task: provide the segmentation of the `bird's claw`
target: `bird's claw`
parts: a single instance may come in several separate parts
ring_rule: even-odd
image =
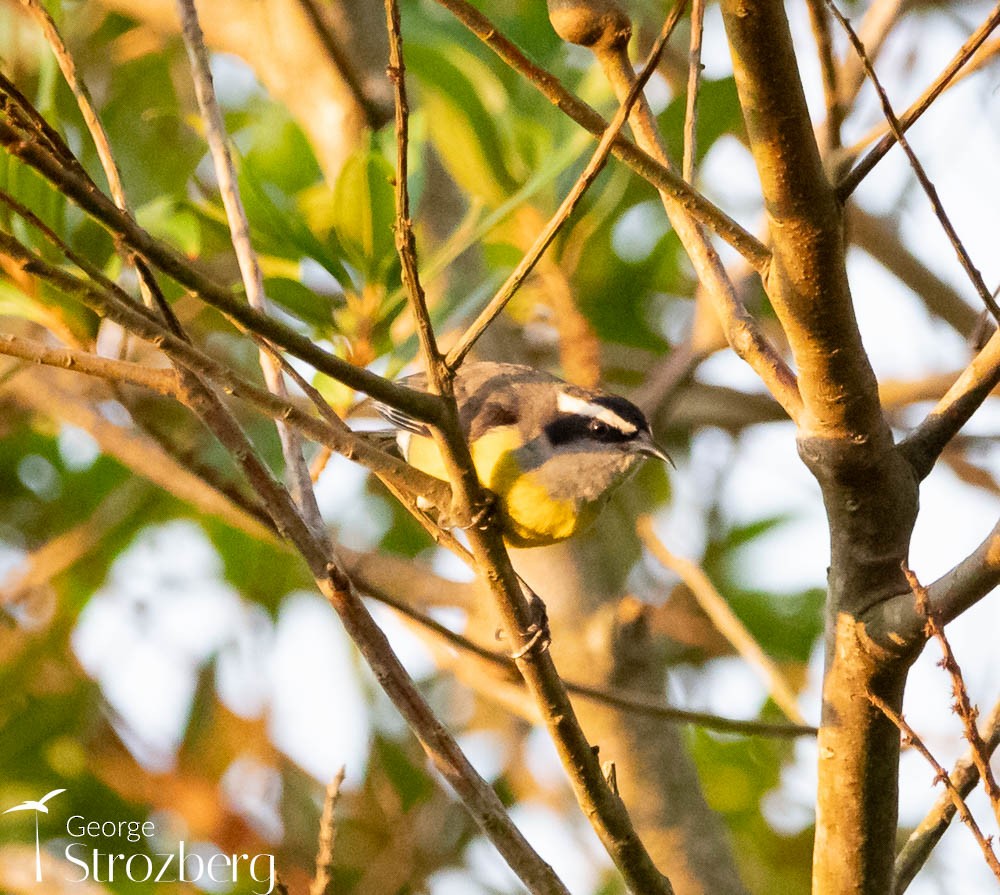
[[[516,661],[522,658],[532,651],[543,652],[547,650],[551,642],[551,638],[546,608],[544,603],[534,592],[529,589],[529,607],[533,616],[533,621],[523,634],[527,639],[523,646],[512,654],[511,658]]]

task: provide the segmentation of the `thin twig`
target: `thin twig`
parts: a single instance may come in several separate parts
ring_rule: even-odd
[[[177,397],[179,393],[179,379],[175,370],[153,367],[138,363],[114,360],[78,350],[50,347],[38,342],[9,334],[0,334],[0,354],[19,358],[28,361],[83,373],[107,380],[142,387],[166,396]]]
[[[929,473],[944,449],[1000,383],[1000,330],[998,330],[955,381],[923,421],[908,434],[900,444],[900,449],[913,466],[917,475],[922,479]]]
[[[398,3],[394,0],[384,0],[390,47],[389,75],[394,88],[396,115],[397,168],[396,198],[396,242],[409,304],[416,323],[431,390],[442,396],[443,418],[431,431],[451,481],[455,515],[468,520],[485,520],[468,528],[468,537],[479,574],[495,600],[505,637],[519,669],[538,707],[575,792],[576,799],[630,888],[656,895],[672,895],[671,884],[658,870],[639,837],[621,799],[610,790],[593,748],[583,731],[548,649],[548,633],[536,606],[528,598],[512,566],[497,521],[476,472],[454,400],[452,373],[439,353],[418,274],[406,183],[408,109]]]
[[[765,245],[697,191],[693,190],[678,174],[620,135],[611,152],[659,189],[666,191],[694,218],[730,244],[758,271],[766,271],[771,254]],[[600,138],[607,129],[607,122],[592,108],[568,91],[552,73],[534,63],[481,12],[466,0],[435,0],[509,65],[566,114],[595,137]]]
[[[718,314],[730,346],[756,373],[793,420],[799,419],[803,405],[796,375],[744,306],[714,246],[701,226],[674,194],[659,188],[663,207],[689,258],[708,299]],[[589,45],[620,101],[627,95],[635,79],[635,72],[629,57],[625,32],[616,29],[615,33]],[[638,145],[669,169],[670,163],[656,119],[647,101],[641,95],[630,116],[630,124]],[[766,281],[769,268],[757,269]]]
[[[1000,881],[1000,864],[989,840],[983,834],[968,808],[962,796],[951,780],[947,772],[934,757],[923,742],[902,716],[896,712],[883,700],[875,694],[867,693],[867,698],[877,708],[899,729],[904,739],[922,755],[935,771],[935,783],[942,783],[950,796],[960,818],[968,826],[981,850],[988,865],[996,877]]]
[[[340,431],[304,412],[301,408],[258,387],[232,372],[230,368],[169,331],[145,308],[134,303],[116,287],[110,290],[100,290],[41,259],[9,235],[0,232],[0,253],[10,257],[27,272],[39,276],[101,315],[111,318],[124,328],[155,344],[169,357],[197,374],[215,382],[225,391],[247,401],[271,418],[289,422],[309,437],[332,448],[346,457],[394,480],[400,488],[425,497],[438,507],[447,508],[451,502],[447,484],[412,467],[378,449],[356,432]],[[90,364],[87,370],[97,372],[97,366]],[[80,355],[80,364],[88,360]]]
[[[197,99],[206,132],[206,137],[242,278],[249,305],[266,316],[270,311],[264,289],[263,274],[250,237],[249,223],[240,194],[223,118],[216,97],[206,48],[194,0],[177,0],[182,23],[182,33],[187,51]],[[317,532],[323,531],[323,522],[302,450],[301,438],[279,420],[277,426],[291,492],[307,523]],[[287,399],[288,391],[278,363],[264,350],[259,355],[260,365],[269,390],[280,398]]]
[[[116,205],[121,211],[131,214],[119,168],[112,152],[110,141],[85,82],[79,75],[73,58],[59,32],[54,20],[39,0],[19,0],[38,22],[56,58],[63,76],[75,97],[83,119],[94,143],[98,158],[107,179],[111,195]],[[125,265],[135,268],[141,293],[148,308],[157,307],[164,319],[179,336],[182,332],[181,327],[158,285],[151,271],[142,261],[131,254],[120,240],[116,240],[116,248]]]
[[[641,73],[620,106],[583,171],[552,217],[548,221],[522,259],[474,322],[465,332],[448,354],[447,363],[452,370],[457,369],[480,336],[501,312],[532,271],[544,252],[574,211],[582,197],[603,168],[615,142],[640,93],[657,66],[663,51],[680,18],[684,3],[676,3],[667,18],[648,56]]]
[[[691,30],[689,48],[689,63],[684,124],[681,175],[686,182],[693,185],[695,165],[697,153],[697,105],[702,67],[701,61],[705,0],[691,0]]]
[[[807,724],[791,723],[778,723],[732,719],[708,713],[669,706],[642,694],[614,689],[600,688],[569,680],[563,680],[569,691],[590,700],[629,712],[659,719],[668,722],[689,724],[721,732],[750,736],[789,738],[815,735],[818,729]],[[457,650],[475,657],[509,676],[517,675],[516,666],[509,656],[487,649],[469,638],[450,629],[433,618],[405,603],[386,594],[382,593],[373,596],[419,626],[423,630]]]
[[[979,732],[977,724],[978,709],[972,705],[961,670],[942,625],[932,609],[927,591],[921,584],[911,569],[904,567],[904,573],[914,595],[917,610],[925,619],[925,634],[937,640],[942,653],[942,659],[938,664],[947,671],[951,680],[954,702],[952,708],[962,721],[965,737],[968,742],[986,793],[995,814],[1000,822],[1000,790],[991,767],[987,748]]]
[[[934,186],[909,143],[893,110],[887,94],[877,75],[864,47],[850,23],[840,11],[833,0],[827,0],[828,6],[848,35],[879,97],[884,114],[897,141],[906,154],[917,178],[929,199],[936,215],[969,278],[983,302],[1000,323],[1000,308],[957,234],[946,212]]]
[[[928,88],[898,119],[899,130],[904,133],[924,114],[941,93],[945,91],[959,73],[980,48],[987,38],[1000,24],[1000,3],[966,41],[945,68]],[[879,142],[837,185],[837,197],[843,202],[850,196],[864,178],[898,141],[896,135],[890,123],[888,132]]]
[[[894,895],[902,895],[909,885],[947,829],[956,812],[956,806],[948,790],[940,795],[932,808],[911,834],[896,858]],[[974,758],[971,751],[958,761],[949,776],[953,786],[964,799],[971,793],[980,779]],[[1000,702],[996,702],[983,726],[982,737],[991,756],[1000,745]]]
[[[902,16],[912,9],[912,4],[905,0],[871,0],[863,10],[861,21],[858,29],[863,43],[870,48],[870,58],[875,59],[880,54],[885,43]],[[865,74],[861,61],[849,54],[842,61],[837,78],[840,95],[840,104],[843,109],[851,109],[864,83]]]
[[[112,234],[121,237],[133,249],[174,280],[219,310],[240,328],[255,332],[334,379],[424,422],[433,423],[440,414],[440,403],[433,395],[407,388],[339,358],[283,323],[260,313],[235,297],[230,290],[204,275],[171,246],[154,238],[98,190],[76,162],[68,163],[64,157],[50,150],[46,139],[34,139],[0,120],[0,146],[40,174]],[[0,87],[9,95],[0,75]]]
[[[566,888],[515,827],[497,795],[473,767],[450,734],[433,713],[334,556],[327,538],[318,536],[304,520],[287,490],[274,478],[230,413],[209,389],[199,389],[185,396],[185,402],[205,423],[237,463],[268,510],[278,531],[293,543],[309,567],[318,588],[339,615],[349,636],[359,649],[382,688],[415,733],[433,763],[459,797],[478,825],[531,893],[539,895],[568,895]]]
[[[672,553],[655,534],[651,517],[645,516],[637,521],[637,530],[644,545],[661,564],[678,574],[694,595],[699,605],[718,630],[751,667],[755,669],[767,685],[770,696],[789,719],[798,724],[806,723],[798,707],[796,695],[775,663],[766,654],[714,586],[702,569],[692,562]]]
[[[333,852],[336,839],[337,829],[334,818],[334,813],[344,779],[346,767],[342,765],[326,789],[323,808],[319,824],[319,836],[315,875],[310,887],[310,895],[327,895],[327,889],[330,883],[333,860]]]
[[[821,73],[826,116],[823,128],[823,150],[825,155],[841,147],[841,128],[843,123],[844,113],[840,100],[837,65],[834,51],[829,17],[823,0],[808,0],[807,7]]]

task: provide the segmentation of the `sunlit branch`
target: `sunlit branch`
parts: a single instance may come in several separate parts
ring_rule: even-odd
[[[1000,23],[1000,5],[998,5],[979,28],[969,37],[950,62],[923,94],[898,119],[898,130],[904,134],[927,110],[942,92],[944,92]],[[845,201],[874,167],[897,142],[897,134],[890,123],[889,131],[869,153],[849,172],[837,186],[837,194],[841,201]]]
[[[932,606],[928,590],[922,586],[913,571],[908,568],[904,570],[914,595],[917,610],[925,620],[925,634],[937,641],[943,657],[939,664],[948,674],[951,680],[953,700],[952,707],[962,721],[965,738],[968,742],[985,791],[996,816],[1000,819],[1000,790],[990,765],[988,752],[977,727],[978,709],[972,705],[962,672],[944,629],[944,623]]]
[[[620,106],[587,164],[553,216],[549,219],[527,252],[494,296],[448,354],[447,365],[455,370],[493,320],[499,315],[527,277],[531,274],[542,255],[576,208],[580,200],[602,170],[616,140],[645,84],[654,71],[683,10],[683,3],[676,3],[649,53],[641,73]]]
[[[963,427],[1000,382],[1000,329],[991,337],[980,353],[973,359],[929,414],[900,444],[900,449],[910,462],[919,478],[925,477],[950,441]]]
[[[612,153],[660,190],[666,191],[694,218],[731,245],[758,271],[766,270],[771,255],[766,246],[703,196],[688,185],[678,174],[620,135],[613,146]],[[511,67],[520,74],[562,111],[598,139],[606,132],[608,124],[598,113],[567,90],[554,75],[533,62],[488,19],[466,0],[436,0]]]
[[[974,264],[945,210],[934,186],[909,143],[893,110],[887,94],[877,75],[864,47],[850,23],[837,7],[833,0],[827,0],[827,4],[847,34],[856,52],[863,62],[866,71],[878,95],[887,121],[897,141],[906,154],[917,178],[931,203],[935,214],[953,247],[962,266],[983,302],[996,319],[1000,322],[1000,309],[991,292],[986,286],[981,274]]]
[[[0,121],[0,143],[9,153],[37,171],[90,216],[114,235],[119,236],[133,249],[174,280],[217,308],[242,328],[255,332],[334,379],[426,422],[433,422],[440,414],[440,404],[433,396],[398,385],[327,352],[293,329],[256,311],[237,299],[230,290],[201,273],[169,245],[152,237],[127,214],[120,211],[107,197],[95,190],[75,168],[50,152],[39,141],[28,138],[5,122]]]
[[[687,89],[686,93],[681,172],[683,179],[693,186],[695,165],[697,153],[697,105],[701,76],[702,64],[701,59],[705,4],[704,0],[692,0],[691,17],[691,33],[689,45]]]
[[[206,137],[248,304],[263,315],[269,315],[269,304],[264,291],[263,275],[258,258],[251,241],[249,224],[240,194],[222,114],[216,98],[208,58],[194,0],[178,0],[184,42],[187,50],[197,100],[206,131]],[[323,523],[298,435],[278,419],[276,426],[281,444],[290,490],[307,523],[317,532],[322,531]],[[288,391],[278,362],[262,349],[258,355],[261,368],[269,390],[279,398],[288,399]]]
[[[949,776],[952,786],[940,795],[932,808],[911,834],[896,858],[893,895],[902,895],[914,878],[946,831],[957,811],[951,790],[957,791],[963,799],[972,792],[979,780],[979,773],[971,751],[958,761]],[[982,727],[981,735],[986,747],[988,755],[992,755],[1000,745],[1000,701],[994,706]]]
[[[803,725],[805,721],[798,706],[796,694],[776,664],[766,653],[716,589],[704,571],[694,563],[676,555],[666,547],[656,535],[650,517],[644,517],[639,520],[637,527],[641,540],[658,562],[678,575],[694,596],[698,604],[716,628],[746,662],[754,669],[767,685],[770,697],[792,722]]]
[[[171,333],[144,308],[128,301],[127,295],[98,289],[49,264],[26,249],[12,237],[0,232],[0,252],[12,258],[27,272],[40,277],[82,302],[100,315],[109,317],[127,330],[149,341],[182,366],[218,384],[225,391],[249,402],[272,418],[286,421],[314,440],[326,444],[344,456],[396,481],[402,488],[425,497],[436,506],[449,507],[449,492],[446,484],[413,468],[374,447],[361,436],[349,431],[338,431],[292,404],[246,381],[223,364]]]
[[[803,723],[778,723],[732,719],[712,714],[668,706],[650,697],[619,690],[595,687],[570,680],[563,681],[570,692],[590,700],[629,712],[656,718],[665,722],[689,724],[711,730],[748,736],[761,736],[779,738],[792,738],[816,735],[816,728]],[[407,603],[383,592],[373,596],[412,621],[424,631],[454,648],[475,657],[508,676],[517,675],[516,667],[509,656],[487,649],[469,638],[452,630]]]
[[[903,736],[925,759],[935,771],[935,783],[941,782],[945,788],[963,822],[968,826],[981,850],[988,865],[996,877],[1000,881],[1000,865],[989,840],[984,835],[969,810],[961,794],[952,782],[947,772],[934,757],[920,738],[900,714],[895,711],[883,700],[873,694],[867,694],[867,698],[897,727]]]

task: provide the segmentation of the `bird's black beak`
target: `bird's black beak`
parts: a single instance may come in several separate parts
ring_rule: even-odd
[[[677,468],[674,462],[667,452],[654,441],[651,435],[643,431],[639,435],[633,443],[634,448],[636,452],[649,456],[657,458],[669,464],[672,468]]]

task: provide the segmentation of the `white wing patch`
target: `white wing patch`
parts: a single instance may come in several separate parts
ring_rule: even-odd
[[[638,430],[636,426],[607,407],[570,394],[566,392],[560,392],[557,397],[557,407],[561,412],[574,414],[598,419],[627,435],[635,434]]]

